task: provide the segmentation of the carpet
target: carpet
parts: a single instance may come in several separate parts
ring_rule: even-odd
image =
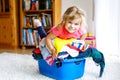
[[[38,65],[36,59],[35,61],[31,55],[21,54],[15,54],[4,52],[5,53],[0,53],[0,80],[54,80],[50,78],[40,74],[38,69]],[[86,59],[85,70],[84,76],[82,78],[78,79],[75,80],[120,80],[120,75],[119,77],[120,71],[120,58],[116,56],[107,56],[105,57],[106,61],[106,64],[105,71],[102,78],[98,78],[99,71],[99,67],[95,65],[95,64],[92,60],[91,58]]]

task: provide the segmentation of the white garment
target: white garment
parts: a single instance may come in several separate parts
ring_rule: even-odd
[[[42,24],[39,19],[34,19],[34,25],[38,27],[43,25]]]
[[[65,47],[64,45],[61,51],[62,52],[67,51],[69,55],[73,57],[77,57],[79,55],[79,51],[72,49],[65,45]]]

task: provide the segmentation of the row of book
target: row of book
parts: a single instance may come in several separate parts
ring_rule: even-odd
[[[37,30],[33,30],[32,28],[23,28],[22,31],[22,41],[24,45],[38,45],[40,41],[41,40],[40,35],[39,35]]]
[[[34,10],[47,9],[51,9],[51,0],[24,0],[22,1],[23,9],[23,10],[27,11],[28,10]]]
[[[34,19],[36,19],[39,14],[32,14],[28,15],[25,15],[24,18],[24,27],[31,28],[31,27],[36,28],[36,26],[34,26]],[[42,26],[45,27],[51,27],[52,25],[52,17],[51,19],[52,15],[50,14],[44,13],[40,13],[43,14],[41,16]]]

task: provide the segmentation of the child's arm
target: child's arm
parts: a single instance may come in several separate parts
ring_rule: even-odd
[[[85,40],[87,36],[87,30],[83,27],[82,26],[81,31],[80,40]]]
[[[88,36],[87,35],[86,33],[82,35],[80,39],[81,40],[86,40],[84,39]]]
[[[56,50],[54,47],[52,43],[52,40],[56,37],[52,32],[47,35],[45,40],[46,44],[47,47],[50,52],[51,52],[52,56],[54,59],[58,57],[57,56],[56,53],[57,55]]]

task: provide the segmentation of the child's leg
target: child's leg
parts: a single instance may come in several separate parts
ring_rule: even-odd
[[[37,27],[38,32],[41,38],[41,39],[45,37],[46,37],[47,34],[42,26],[38,26],[40,27]]]
[[[95,62],[99,64],[101,69],[100,68],[100,72],[99,77],[101,77],[103,73],[105,65],[105,62],[103,54],[96,49],[91,47],[92,48],[89,48],[85,51],[84,52],[80,52],[77,58],[81,58],[92,57],[94,61]]]
[[[100,65],[100,72],[99,77],[102,77],[103,71],[104,73],[105,62],[103,54],[100,52],[99,52],[101,55],[100,54],[101,58],[95,58],[94,56],[93,60]],[[96,54],[96,56],[97,56],[97,55]],[[98,56],[99,56],[99,55],[98,54]]]

